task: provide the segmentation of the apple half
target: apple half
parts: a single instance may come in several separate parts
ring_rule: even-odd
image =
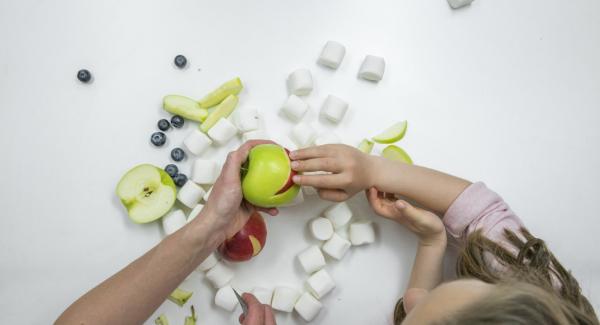
[[[122,177],[117,186],[116,193],[127,210],[130,219],[136,223],[146,223],[151,222],[163,216],[171,209],[175,202],[176,198],[176,187],[171,177],[161,168],[148,164],[142,164],[131,169]]]
[[[259,254],[265,245],[267,236],[267,230],[265,222],[263,218],[256,210],[249,218],[246,224],[232,237],[225,240],[219,247],[219,252],[224,259],[235,262],[246,261]]]
[[[289,151],[281,146],[274,144],[261,144],[252,148],[249,154],[248,159],[242,168],[242,189],[244,197],[247,201],[256,206],[265,208],[281,206],[293,201],[300,189],[300,186],[294,184],[292,178],[296,173],[291,167],[291,161],[289,157]]]

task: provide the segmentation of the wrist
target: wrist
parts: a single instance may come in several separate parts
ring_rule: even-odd
[[[372,187],[379,188],[381,185],[381,181],[382,165],[383,162],[381,157],[376,156],[372,155],[367,155],[367,162],[365,165],[365,169],[367,173],[367,189]]]
[[[203,210],[189,225],[188,229],[189,235],[195,246],[200,247],[205,247],[214,251],[226,238],[224,232],[217,228],[217,223],[212,218],[213,215]]]
[[[419,246],[431,247],[438,248],[445,250],[445,249],[447,245],[447,236],[444,228],[441,232],[424,236],[419,236]]]

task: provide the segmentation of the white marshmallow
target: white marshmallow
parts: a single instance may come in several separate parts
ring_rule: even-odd
[[[206,274],[207,279],[212,283],[215,288],[220,288],[226,285],[233,279],[234,275],[234,271],[224,264],[220,262],[217,262],[214,267],[209,270]]]
[[[257,109],[253,108],[243,108],[245,109],[240,109],[236,111],[233,118],[236,126],[239,132],[242,133],[259,129],[260,125],[260,116]]]
[[[323,268],[326,264],[324,256],[321,251],[319,247],[314,245],[299,253],[297,257],[301,265],[306,273],[310,274]]]
[[[273,294],[272,301],[272,308],[279,311],[286,312],[291,312],[293,309],[301,294],[297,289],[288,287],[276,287]]]
[[[352,216],[352,212],[346,202],[341,202],[331,206],[324,211],[324,216],[331,221],[335,229],[341,228],[349,222]]]
[[[203,196],[205,193],[204,189],[197,184],[190,180],[188,180],[183,187],[182,186],[177,194],[177,198],[181,203],[190,208],[194,208]]]
[[[321,108],[321,115],[330,121],[335,123],[339,123],[343,118],[348,108],[348,103],[337,97],[330,94],[326,99]]]
[[[208,131],[209,136],[215,143],[219,145],[223,145],[230,141],[237,133],[238,131],[236,127],[229,120],[225,118],[220,118],[218,122],[212,127]]]
[[[313,82],[311,74],[309,70],[305,69],[298,69],[293,72],[288,76],[287,83],[290,93],[300,96],[307,95],[312,91],[313,87]]]
[[[260,287],[255,287],[252,291],[251,293],[255,296],[260,303],[267,305],[271,305],[272,298],[273,294],[273,290]]]
[[[206,193],[203,197],[204,202],[208,202],[210,196],[212,191],[212,186]]]
[[[469,5],[474,1],[472,0],[448,0],[449,5],[454,9],[456,9]]]
[[[356,246],[360,245],[373,243],[375,240],[375,234],[374,227],[372,221],[362,221],[356,222],[351,224],[349,228],[349,235],[351,243]]]
[[[288,203],[281,206],[282,207],[290,207],[298,205],[303,203],[304,201],[304,196],[301,190],[298,193],[291,202]]]
[[[335,230],[336,235],[337,234],[341,237],[347,240],[350,240],[349,231],[349,224],[347,224]]]
[[[304,122],[301,122],[292,128],[290,137],[293,142],[300,148],[308,146],[312,143],[316,135],[316,130],[308,124]]]
[[[337,42],[333,41],[328,41],[323,48],[319,57],[318,62],[320,64],[329,67],[336,70],[341,63],[345,55],[345,47],[341,44]]]
[[[191,222],[194,218],[195,219],[202,210],[204,207],[204,205],[202,204],[197,204],[191,211],[188,215],[187,219],[187,223]]]
[[[218,260],[215,253],[211,253],[196,269],[198,271],[205,272],[213,268],[218,262]]]
[[[242,138],[242,142],[246,142],[250,140],[268,140],[269,138],[268,134],[263,130],[259,129],[257,130],[250,131],[243,133]]]
[[[218,290],[215,295],[214,301],[216,305],[230,312],[234,312],[233,311],[239,303],[235,294],[231,286],[227,285]]]
[[[320,145],[331,144],[336,144],[341,143],[341,140],[335,133],[331,132],[325,132],[316,137],[314,141],[314,144],[318,146]]]
[[[338,260],[342,259],[352,244],[347,240],[343,238],[338,234],[334,233],[332,237],[323,245],[322,250],[330,256]]]
[[[213,184],[219,175],[220,171],[219,164],[217,161],[206,159],[196,159],[192,167],[192,171],[190,179],[194,182],[198,184]]]
[[[164,231],[166,235],[170,235],[178,230],[186,224],[186,220],[185,215],[182,210],[177,209],[177,210],[172,211],[166,215],[162,217],[162,224]]]
[[[281,108],[281,112],[288,118],[295,122],[299,122],[309,109],[309,105],[304,100],[293,94],[288,97],[288,98],[284,103]]]
[[[307,322],[312,321],[318,314],[322,308],[322,303],[320,302],[310,294],[305,292],[299,299],[294,307],[297,313]]]
[[[307,283],[309,290],[316,298],[321,299],[328,293],[335,288],[335,282],[329,274],[325,269],[321,269],[308,278]]]
[[[373,81],[377,81],[381,80],[384,74],[385,68],[385,61],[382,57],[367,55],[363,61],[360,68],[359,73],[359,77],[368,80]]]
[[[183,143],[188,150],[195,155],[201,155],[207,148],[211,146],[212,140],[204,133],[197,129],[194,129],[187,135],[183,142]]]
[[[328,219],[320,217],[315,219],[310,222],[310,229],[312,234],[316,239],[324,241],[330,239],[334,232],[334,228],[332,222]]]

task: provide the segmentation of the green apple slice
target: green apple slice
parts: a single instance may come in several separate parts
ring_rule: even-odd
[[[190,316],[186,316],[184,321],[184,325],[196,325],[197,317],[196,315],[194,305],[190,306],[191,311],[191,315]]]
[[[403,121],[395,124],[390,127],[381,133],[372,138],[372,140],[378,143],[384,144],[388,144],[396,142],[402,139],[406,133],[407,127],[407,121]]]
[[[184,118],[195,121],[200,122],[204,121],[208,115],[208,111],[206,108],[202,108],[195,100],[184,96],[176,95],[168,95],[163,98],[163,106],[164,110],[172,114],[181,116]]]
[[[168,299],[181,307],[182,306],[190,299],[193,294],[193,292],[188,291],[178,288],[177,288],[169,295]]]
[[[176,195],[176,188],[174,183],[170,176],[160,168],[149,164],[143,164],[135,167],[130,170],[122,177],[117,186],[116,193],[127,210],[130,219],[137,223],[146,223],[151,222],[161,217],[167,213],[175,203]]]
[[[358,146],[358,149],[363,152],[367,154],[370,154],[372,151],[374,144],[373,142],[367,139],[363,139]]]
[[[233,95],[229,95],[216,107],[214,109],[208,116],[200,126],[200,130],[206,133],[213,127],[220,118],[226,118],[232,113],[236,106],[238,102],[237,96]]]
[[[222,102],[226,98],[230,95],[238,95],[243,88],[243,85],[239,77],[233,79],[226,82],[197,102],[203,108],[209,108],[214,106]]]
[[[166,316],[167,315],[162,314],[157,318],[155,320],[155,324],[158,325],[169,325],[169,322]]]
[[[401,148],[395,145],[388,145],[382,152],[382,156],[385,158],[396,161],[400,161],[409,164],[413,164],[413,162],[409,155]]]

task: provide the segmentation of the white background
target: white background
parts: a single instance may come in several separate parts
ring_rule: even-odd
[[[163,94],[176,93],[198,98],[225,80],[239,75],[247,86],[241,96],[241,106],[258,106],[264,114],[267,130],[277,141],[286,138],[291,124],[277,115],[277,110],[286,97],[285,78],[295,68],[308,68],[314,73],[315,89],[308,99],[313,109],[306,119],[320,130],[333,129],[353,145],[401,119],[409,120],[409,132],[401,144],[417,163],[474,180],[482,180],[501,194],[537,236],[543,237],[562,262],[572,270],[597,308],[600,304],[600,262],[597,251],[600,225],[596,204],[600,195],[600,128],[600,2],[593,0],[478,0],[470,7],[452,11],[444,0],[218,1],[84,1],[4,0],[0,2],[0,207],[0,321],[5,324],[49,324],[76,298],[158,243],[162,235],[158,224],[136,225],[129,221],[113,192],[122,173],[135,164],[147,162],[162,166],[169,162],[168,151],[180,143],[186,131],[168,131],[169,145],[157,150],[148,143],[158,119],[168,115],[159,108]],[[395,302],[403,291],[414,254],[415,238],[399,226],[377,218],[378,243],[352,250],[342,261],[328,266],[339,287],[322,301],[326,305],[315,324],[360,324],[389,322]],[[237,287],[302,285],[303,277],[293,257],[310,242],[304,224],[328,205],[320,202],[283,211],[280,217],[268,219],[269,235],[267,248],[255,260],[237,267]],[[213,292],[200,274],[195,274],[182,286],[195,292],[191,301],[199,310],[200,324],[224,324],[232,317],[212,304]],[[348,100],[352,108],[341,125],[334,127],[317,120],[318,107],[329,92]],[[347,56],[338,71],[327,70],[314,64],[320,49],[329,38],[347,45]],[[385,77],[378,85],[356,79],[356,73],[365,54],[383,55],[388,63]],[[174,324],[180,324],[187,311],[167,302],[157,312],[165,312]],[[373,218],[362,195],[351,202],[357,216]],[[96,81],[86,86],[74,78],[79,68],[91,69]],[[174,55],[184,53],[191,63],[183,72],[171,66]],[[296,315],[277,314],[280,324],[302,324]],[[225,148],[206,153],[220,160],[240,139]]]

